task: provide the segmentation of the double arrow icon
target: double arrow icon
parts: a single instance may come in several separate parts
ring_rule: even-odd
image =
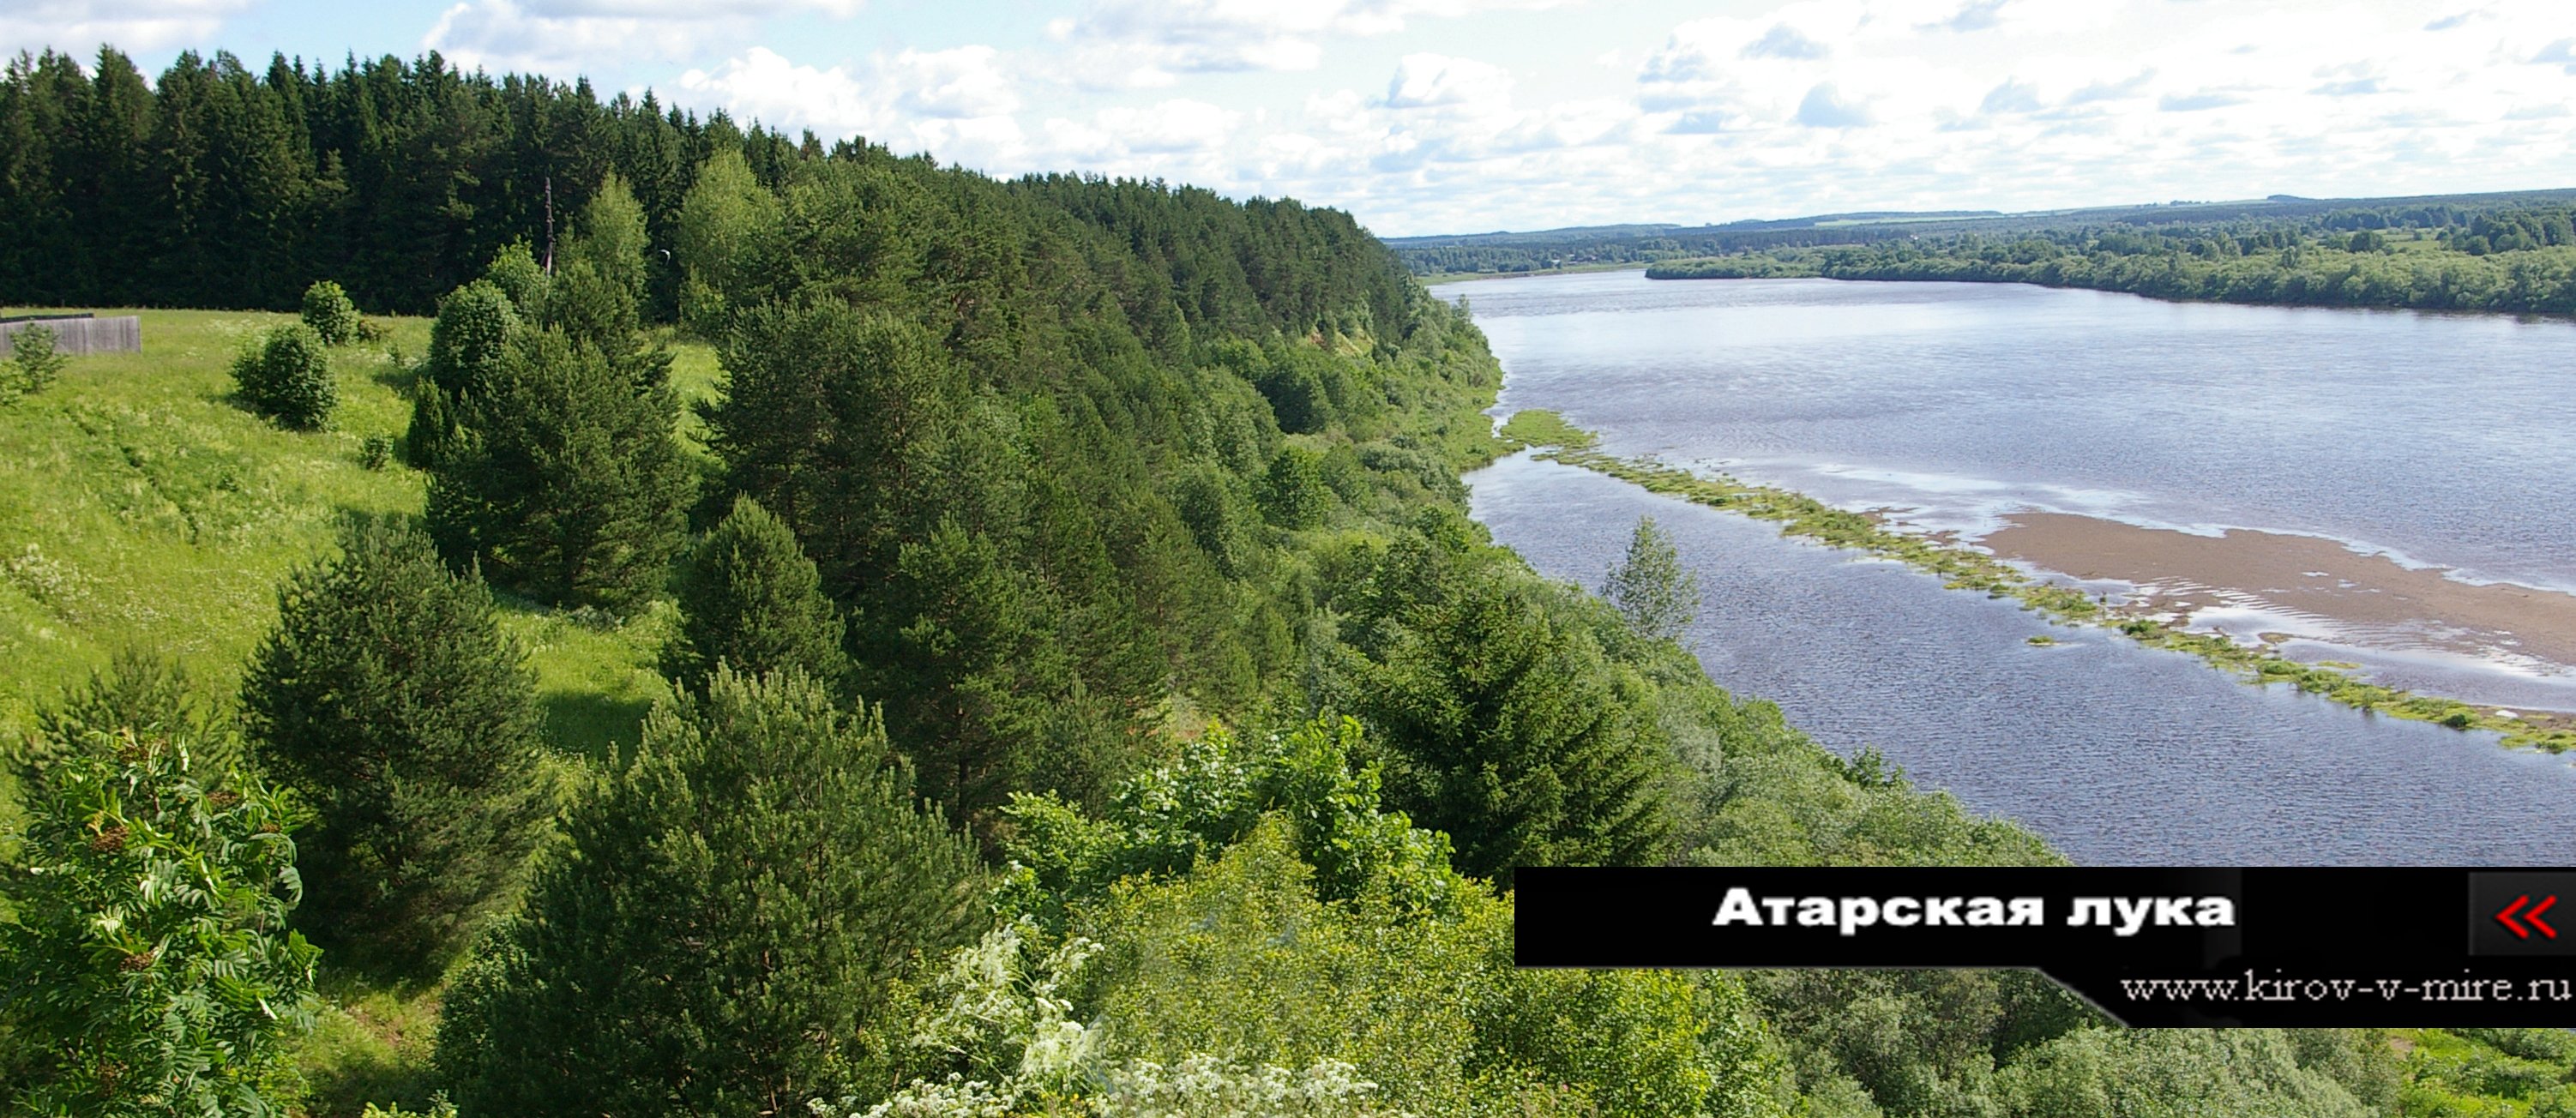
[[[2526,923],[2552,941],[2557,938],[2556,930],[2540,918],[2543,914],[2558,902],[2556,894],[2547,895],[2539,904],[2531,906],[2527,912],[2522,910],[2530,901],[2530,896],[2526,894],[2516,898],[2512,903],[2495,915],[2495,919],[2502,923],[2519,939],[2528,940],[2531,932],[2522,925]],[[2517,911],[2521,913],[2521,921],[2516,920]]]

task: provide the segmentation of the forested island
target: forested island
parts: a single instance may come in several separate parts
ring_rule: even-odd
[[[145,352],[62,360],[23,335],[5,366],[0,494],[0,651],[12,664],[0,930],[0,1099],[30,1114],[591,1115],[1252,1113],[1890,1115],[2567,1113],[2576,1041],[2547,1030],[2124,1032],[2025,972],[1525,972],[1511,966],[1511,870],[1526,864],[2052,864],[2038,836],[1914,787],[1873,752],[1842,758],[1710,679],[1677,639],[1696,592],[1649,521],[1601,594],[1540,578],[1468,517],[1459,473],[1507,449],[1486,418],[1502,376],[1480,333],[1344,212],[1082,175],[1000,181],[852,139],[799,138],[540,77],[463,74],[435,57],[319,67],[186,56],[151,83],[109,50],[18,59],[0,81],[0,300],[41,308],[142,307]]]
[[[1650,279],[1809,277],[1861,280],[2009,282],[2125,292],[2166,299],[2242,303],[2569,314],[2576,308],[2576,203],[2511,201],[2364,202],[2319,213],[2272,215],[2258,211],[2218,221],[2121,222],[2010,232],[1955,232],[1855,245],[1799,246],[1652,263],[1645,272]]]

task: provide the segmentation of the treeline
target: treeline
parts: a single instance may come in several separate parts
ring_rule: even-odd
[[[1410,238],[1390,245],[1411,272],[1417,275],[1509,274],[1588,265],[1661,262],[1709,255],[1815,245],[1866,243],[1908,236],[1907,232],[1893,227],[1867,224],[1824,227],[1747,222],[1703,229],[1677,229],[1647,234],[1553,238],[1543,234],[1461,238]]]
[[[793,146],[753,129],[683,165],[672,194],[617,153],[682,116],[583,106],[580,86],[460,77],[431,61],[320,77],[206,78],[242,106],[345,83],[358,120],[420,90],[417,143],[386,163],[431,188],[373,217],[440,231],[412,302],[367,284],[398,246],[359,229],[303,241],[296,260],[373,308],[436,304],[428,351],[401,374],[415,406],[399,455],[426,476],[420,514],[350,522],[335,549],[279,586],[276,623],[230,696],[206,696],[153,654],[132,653],[51,707],[17,757],[27,794],[0,940],[0,1097],[28,1113],[355,1113],[363,1103],[476,1115],[1403,1112],[1422,1114],[2066,1114],[2068,1102],[2150,1090],[2178,1111],[2344,1115],[2393,1106],[2399,1078],[2384,1037],[2360,1032],[2123,1035],[2034,975],[1525,972],[1511,966],[1509,880],[1517,864],[2021,864],[2056,860],[2032,834],[1916,790],[1872,753],[1846,761],[1717,686],[1676,641],[1695,595],[1666,541],[1643,524],[1606,598],[1541,578],[1468,519],[1458,469],[1488,459],[1499,369],[1466,316],[1428,295],[1344,213],[1065,176],[1004,184],[857,142]],[[671,690],[628,748],[591,760],[547,740],[525,654],[496,622],[496,592],[622,632],[621,619],[676,613],[659,660]],[[315,1011],[315,948],[357,988],[437,990],[436,1059],[395,1081],[306,1080],[294,1056]],[[558,211],[549,254],[538,209],[487,210],[436,130],[513,100],[603,124],[554,149]],[[684,417],[669,382],[674,330],[712,341],[723,368],[717,397]],[[195,270],[94,277],[143,304],[199,299]],[[257,224],[211,224],[179,248],[215,260],[270,251]],[[262,161],[198,163],[203,198],[252,197]],[[125,132],[127,166],[150,166],[160,125]],[[12,84],[67,86],[68,63],[36,60]],[[319,292],[312,346],[343,313]],[[101,66],[96,97],[138,102]]]
[[[186,53],[150,83],[124,54],[104,47],[86,69],[66,54],[21,55],[0,72],[0,223],[13,232],[0,243],[0,302],[46,305],[290,309],[311,282],[335,278],[369,312],[423,314],[514,239],[545,248],[549,214],[567,225],[610,170],[622,176],[643,208],[654,247],[666,250],[699,165],[718,149],[734,152],[774,186],[790,164],[822,154],[818,142],[663,108],[652,96],[599,98],[587,82],[461,73],[438,58],[349,60],[339,69],[277,57],[256,71],[231,55]],[[645,262],[654,306],[669,309],[677,277],[658,250]]]
[[[2118,291],[2176,300],[2556,314],[2576,313],[2576,231],[2563,208],[2475,215],[2459,225],[2433,225],[2414,235],[2376,211],[2343,211],[2312,225],[2248,222],[2216,227],[2167,229],[2106,228],[2012,236],[1964,235],[1857,246],[1784,250],[1659,263],[1647,269],[1649,279],[1682,279],[1817,276],[1840,279],[2012,282]]]

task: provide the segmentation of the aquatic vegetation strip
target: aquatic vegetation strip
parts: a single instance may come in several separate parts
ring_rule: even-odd
[[[1705,474],[1647,457],[1623,458],[1593,450],[1594,437],[1554,414],[1525,411],[1514,414],[1500,431],[1507,440],[1541,450],[1537,458],[1595,471],[1661,493],[1782,525],[1782,532],[1899,561],[1943,578],[1948,589],[1983,590],[1992,598],[2014,598],[2056,623],[2110,628],[2144,645],[2189,653],[2257,684],[2283,683],[2357,709],[2461,729],[2499,731],[2505,745],[2559,753],[2576,748],[2576,721],[2543,715],[2504,717],[2491,708],[2369,683],[2344,670],[2292,660],[2266,648],[2245,646],[2220,635],[2190,631],[2184,623],[2145,609],[2108,605],[2081,589],[2049,582],[1966,545],[1890,529],[1873,515],[1838,509],[1796,491],[1744,483],[1723,474]]]

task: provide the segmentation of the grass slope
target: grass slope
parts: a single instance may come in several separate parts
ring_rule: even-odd
[[[54,387],[0,411],[0,527],[0,661],[10,665],[0,689],[0,740],[13,740],[30,726],[36,707],[83,680],[121,645],[164,651],[180,659],[207,694],[231,694],[245,660],[274,621],[276,585],[288,572],[327,553],[339,519],[350,514],[418,514],[424,504],[424,475],[397,465],[371,472],[359,460],[367,436],[399,437],[408,422],[409,363],[425,350],[429,323],[422,319],[387,319],[386,339],[334,351],[342,403],[329,430],[313,433],[282,430],[234,400],[229,360],[244,343],[291,315],[142,310],[142,321],[144,352],[76,357]],[[598,756],[613,741],[631,743],[642,715],[664,690],[652,660],[670,621],[668,607],[626,621],[555,612],[504,599],[505,622],[531,654],[555,746],[575,755]],[[686,399],[712,392],[715,356],[704,346],[681,344],[673,380]]]

